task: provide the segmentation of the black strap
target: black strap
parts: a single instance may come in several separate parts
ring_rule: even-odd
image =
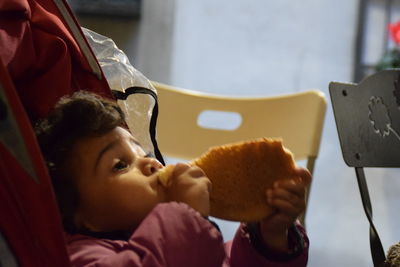
[[[366,215],[370,224],[370,246],[372,258],[375,267],[383,266],[385,259],[385,255],[383,247],[380,239],[372,219],[372,209],[367,183],[365,177],[364,171],[362,167],[355,167],[357,179],[363,206]]]
[[[142,94],[146,94],[150,95],[154,98],[155,102],[155,104],[153,108],[149,129],[151,140],[153,144],[155,156],[164,166],[165,162],[159,149],[158,146],[156,139],[156,126],[158,114],[158,98],[155,92],[147,88],[139,87],[129,87],[124,92],[113,90],[112,91],[113,94],[116,99],[121,100],[126,100],[130,95],[139,93]]]

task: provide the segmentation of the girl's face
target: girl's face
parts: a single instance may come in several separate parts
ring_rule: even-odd
[[[136,227],[157,204],[165,201],[165,192],[158,180],[157,171],[163,167],[156,159],[148,157],[138,143],[127,130],[118,127],[103,136],[83,138],[76,143],[72,150],[71,157],[67,162],[67,167],[71,172],[79,193],[79,206],[74,220],[78,226],[84,226],[90,230],[98,231],[130,230]]]

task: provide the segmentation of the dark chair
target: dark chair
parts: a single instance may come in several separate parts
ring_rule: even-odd
[[[353,84],[332,82],[329,88],[342,152],[344,160],[348,166],[355,168],[358,183],[365,212],[370,224],[370,247],[374,266],[382,266],[385,260],[385,254],[379,236],[373,223],[371,202],[364,173],[364,167],[378,167],[382,168],[393,167],[400,167],[400,70],[386,70],[370,76],[358,84]]]

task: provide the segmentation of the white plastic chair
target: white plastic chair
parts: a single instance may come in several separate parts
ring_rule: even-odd
[[[198,157],[210,147],[217,145],[263,137],[278,137],[283,139],[284,146],[291,150],[297,160],[307,160],[307,167],[312,174],[315,162],[318,155],[326,107],[326,100],[324,94],[317,90],[313,90],[274,97],[231,97],[212,95],[190,90],[183,89],[156,82],[152,82],[158,93],[159,113],[157,124],[157,139],[160,150],[164,156],[188,160]],[[226,112],[240,116],[241,122],[237,128],[231,130],[201,127],[198,122],[200,115],[207,111],[216,112]],[[304,215],[300,220],[304,225]]]

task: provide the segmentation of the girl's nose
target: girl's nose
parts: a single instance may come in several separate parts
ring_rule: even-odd
[[[163,165],[157,160],[153,158],[141,158],[140,163],[138,164],[140,164],[139,168],[140,168],[142,172],[145,176],[149,176],[153,174],[163,167]]]

